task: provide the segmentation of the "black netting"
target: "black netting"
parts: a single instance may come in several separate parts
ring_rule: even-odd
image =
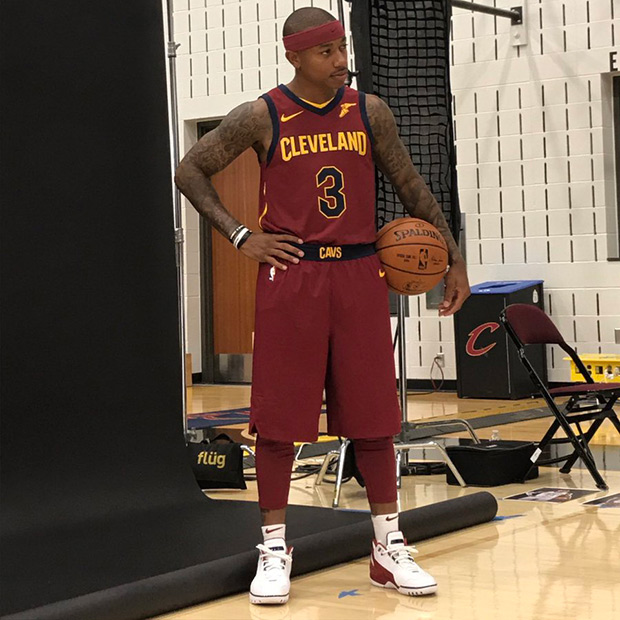
[[[449,73],[449,44],[451,9],[450,0],[353,0],[351,19],[359,89],[379,96],[390,106],[396,118],[401,138],[411,154],[413,162],[436,198],[456,239],[460,226],[460,214],[457,191]],[[377,182],[377,223],[379,227],[395,218],[407,215],[391,184],[378,171]]]

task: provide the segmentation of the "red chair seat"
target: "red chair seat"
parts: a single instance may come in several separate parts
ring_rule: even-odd
[[[556,395],[568,395],[578,393],[584,393],[598,391],[620,391],[620,385],[612,383],[577,383],[577,384],[556,388],[549,389],[549,393]]]

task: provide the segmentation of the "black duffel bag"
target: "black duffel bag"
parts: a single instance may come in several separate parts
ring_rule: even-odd
[[[531,442],[498,440],[494,441],[484,441],[477,445],[468,440],[460,440],[468,443],[462,445],[446,446],[446,451],[467,485],[486,487],[491,486],[497,486],[524,481],[526,474],[528,480],[538,478],[538,468],[535,466],[530,469],[532,465],[531,458],[536,449],[536,444]],[[458,482],[448,467],[446,474],[446,482],[457,486]]]
[[[210,442],[206,440],[200,443],[190,442],[186,445],[194,474],[201,489],[247,489],[243,471],[243,451],[242,444],[234,442],[226,435],[222,434]]]

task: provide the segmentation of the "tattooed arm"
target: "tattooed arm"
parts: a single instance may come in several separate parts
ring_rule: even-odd
[[[210,179],[215,174],[225,168],[248,148],[253,147],[260,151],[266,138],[271,136],[272,130],[267,105],[263,99],[252,102],[245,103],[232,110],[222,121],[218,127],[204,136],[186,155],[180,163],[175,173],[175,182],[180,191],[186,196],[194,207],[202,216],[206,217],[219,232],[228,238],[240,224],[223,205]],[[299,262],[292,254],[304,255],[286,242],[301,243],[300,239],[290,235],[276,235],[258,232],[253,232],[240,249],[247,256],[261,262],[267,262],[283,270],[288,268],[277,259]]]
[[[444,316],[453,314],[458,311],[470,293],[465,263],[441,210],[437,202],[413,164],[409,153],[399,137],[397,127],[392,113],[388,106],[376,96],[367,95],[367,107],[369,119],[374,138],[374,149],[373,154],[376,165],[390,180],[407,212],[413,217],[423,219],[431,223],[441,232],[448,246],[450,268],[445,278],[446,288],[444,299],[440,306],[439,315]]]

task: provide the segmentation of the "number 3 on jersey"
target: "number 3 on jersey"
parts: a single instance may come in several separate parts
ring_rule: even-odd
[[[318,200],[319,210],[325,217],[331,219],[340,217],[346,209],[346,198],[343,192],[344,186],[344,175],[340,170],[332,166],[322,167],[316,176],[317,182],[317,187],[323,190],[323,196],[319,196]]]

